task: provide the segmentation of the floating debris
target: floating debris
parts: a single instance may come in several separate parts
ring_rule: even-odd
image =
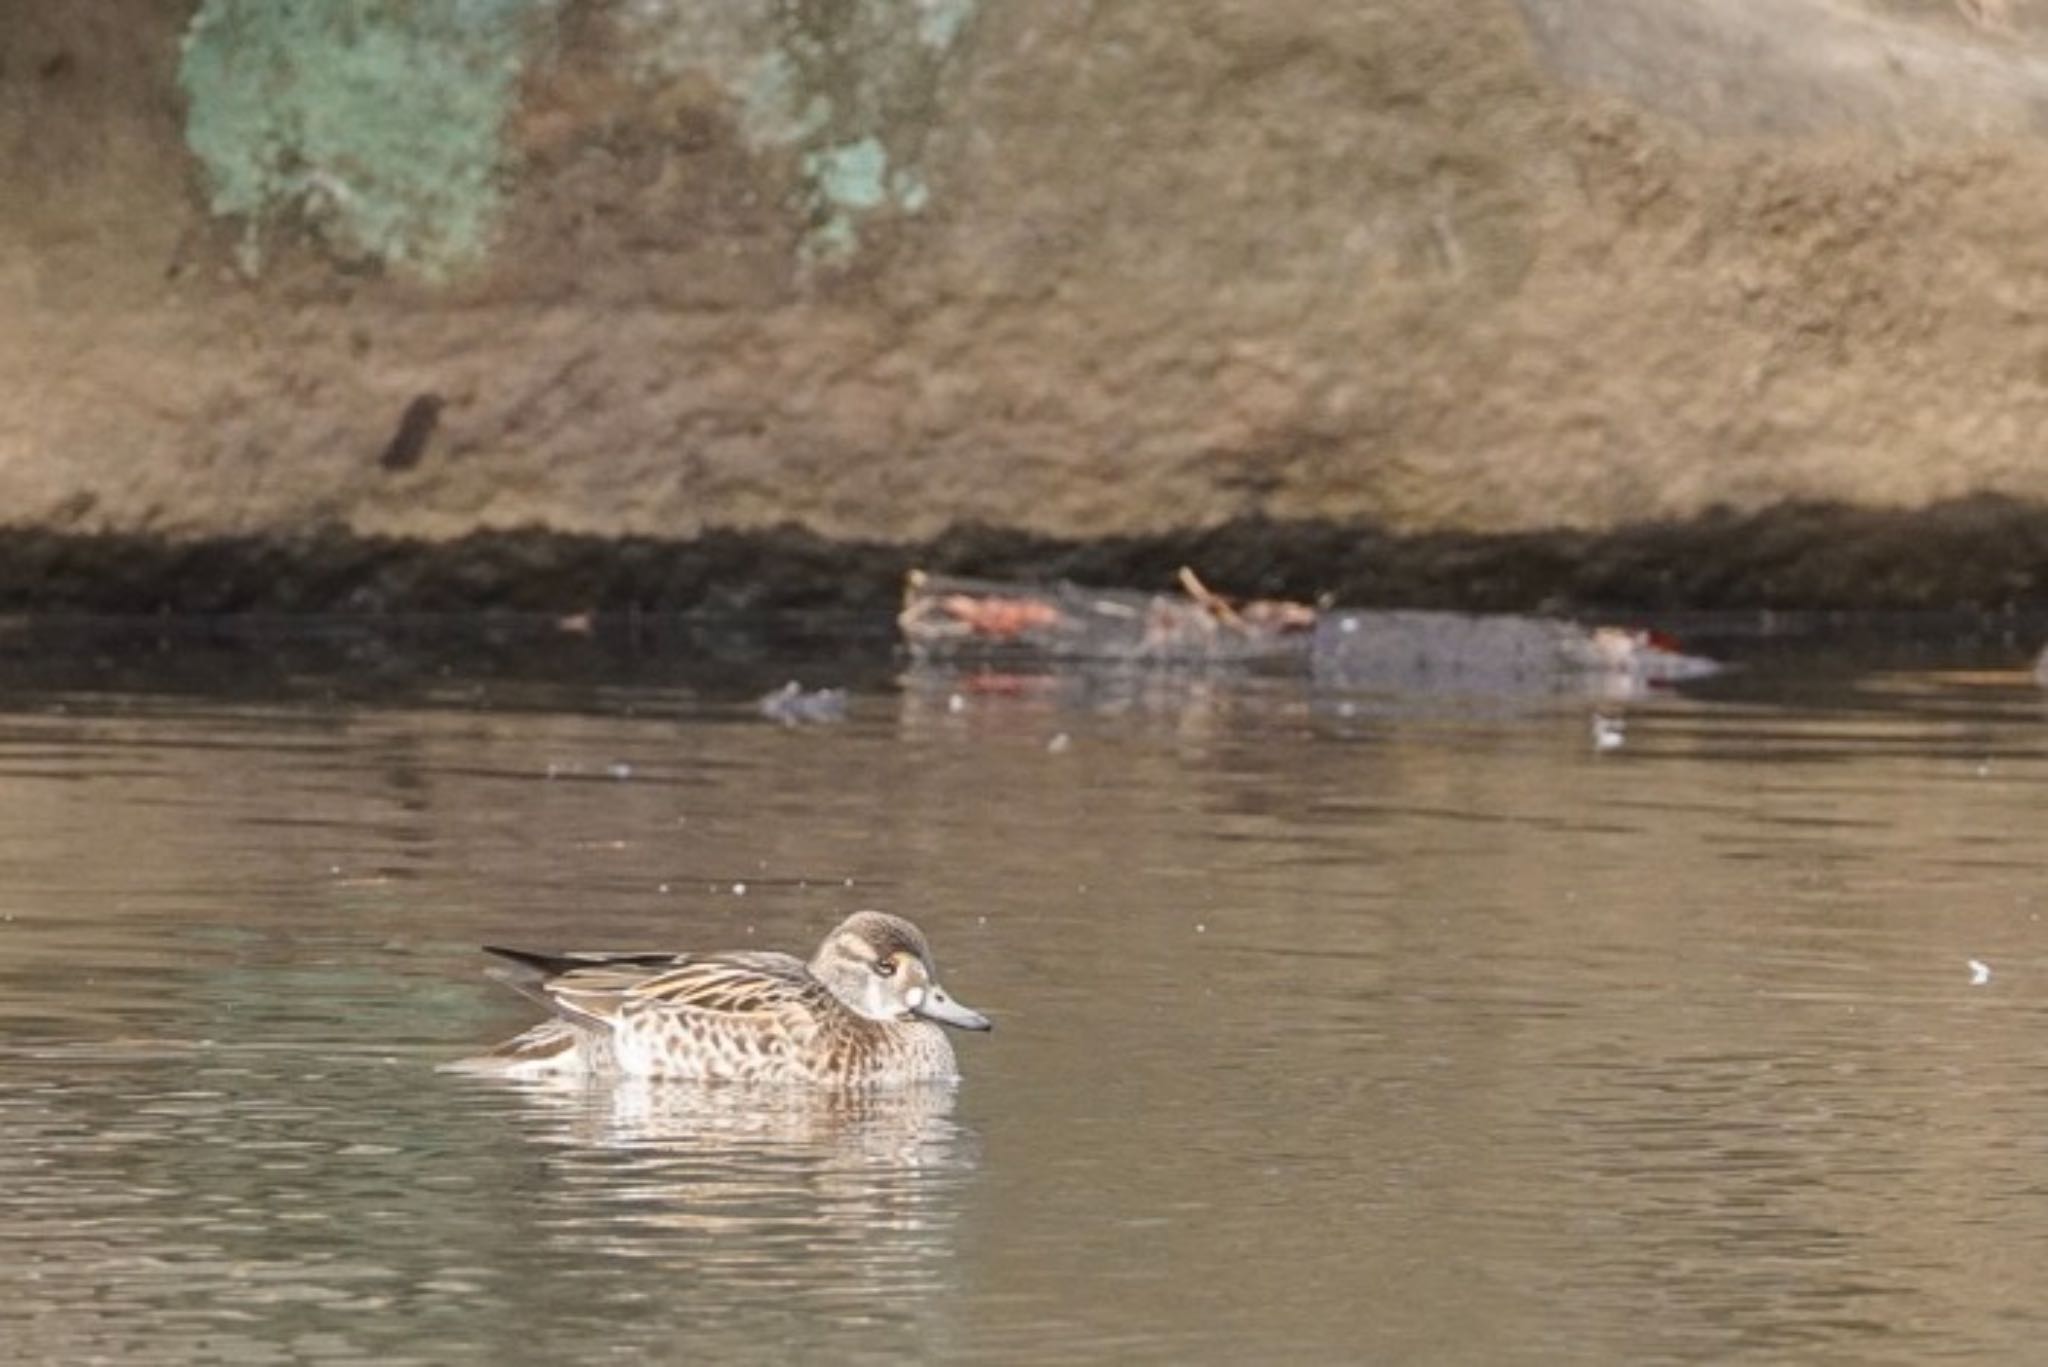
[[[842,688],[824,688],[806,691],[798,681],[793,680],[758,699],[757,708],[764,717],[787,726],[836,723],[845,720],[848,693]]]
[[[1424,611],[1335,611],[1326,604],[1284,600],[1232,600],[1214,592],[1190,569],[1180,570],[1178,594],[1087,588],[1063,582],[1041,585],[1005,583],[910,572],[898,626],[917,659],[996,658],[1165,664],[1306,663],[1318,683],[1356,689],[1472,693],[1528,693],[1583,686],[1588,682],[1633,689],[1706,677],[1720,670],[1718,662],[1684,653],[1673,639],[1657,632],[1553,618]]]
[[[1983,986],[1990,983],[1992,976],[1992,971],[1989,965],[1982,961],[1974,958],[1967,961],[1971,974],[1971,986]]]
[[[1048,741],[1046,747],[1047,751],[1052,754],[1064,754],[1071,746],[1071,737],[1065,732],[1061,732],[1052,736]]]
[[[1590,728],[1593,747],[1596,752],[1603,753],[1620,749],[1625,743],[1625,723],[1623,719],[1595,713],[1591,717]]]
[[[1564,619],[1425,611],[1369,611],[1327,614],[1317,630],[1311,657],[1318,683],[1380,691],[1521,695],[1573,691],[1595,686],[1604,692],[1631,696],[1650,688],[1712,676],[1722,668],[1717,662],[1684,653],[1673,639],[1657,632],[1608,626],[1587,627]]]
[[[1303,603],[1261,600],[1235,603],[1209,590],[1190,569],[1181,570],[1179,595],[1087,588],[1063,582],[1049,585],[1016,584],[937,576],[913,570],[908,577],[898,628],[919,656],[1020,653],[1042,658],[1189,662],[1247,660],[1305,654],[1317,609]]]

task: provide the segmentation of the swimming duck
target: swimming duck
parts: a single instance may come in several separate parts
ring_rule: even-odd
[[[697,1081],[744,1081],[832,1087],[884,1086],[957,1079],[955,1056],[940,1024],[978,1032],[992,1028],[988,1018],[953,1000],[940,986],[928,942],[915,925],[897,916],[867,909],[850,915],[826,936],[808,963],[780,952],[682,953],[540,953],[489,946],[485,949],[516,966],[493,974],[555,1013],[549,1019],[460,1068],[515,1076],[610,1075]]]

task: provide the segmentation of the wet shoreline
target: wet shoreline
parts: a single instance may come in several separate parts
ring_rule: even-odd
[[[1812,503],[1602,531],[1398,534],[1370,524],[1242,519],[1198,531],[1074,541],[997,528],[962,527],[920,544],[828,540],[800,528],[713,532],[691,539],[611,538],[534,529],[482,532],[443,542],[360,536],[343,530],[182,540],[135,534],[79,534],[35,528],[0,529],[0,612],[102,614],[511,612],[892,612],[910,567],[991,578],[1058,579],[1105,586],[1164,587],[1188,564],[1221,592],[1325,600],[1351,607],[1423,607],[1482,611],[2003,610],[2038,604],[2048,583],[2048,506],[1985,495],[1906,512]]]

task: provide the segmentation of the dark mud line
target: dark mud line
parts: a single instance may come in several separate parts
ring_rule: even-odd
[[[999,529],[960,527],[922,545],[831,541],[799,528],[709,533],[687,541],[571,535],[536,529],[478,533],[444,543],[368,537],[328,529],[299,536],[200,539],[0,529],[0,611],[109,614],[544,612],[892,612],[907,568],[995,578],[1063,578],[1100,585],[1167,588],[1180,565],[1194,566],[1219,592],[1316,599],[1361,607],[1403,606],[1490,610],[1997,610],[2040,605],[2048,582],[2048,506],[1984,495],[1906,513],[1815,503],[1595,532],[1400,535],[1369,525],[1241,519],[1207,530],[1073,542]]]

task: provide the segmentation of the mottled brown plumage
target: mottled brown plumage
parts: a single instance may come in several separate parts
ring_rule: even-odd
[[[709,954],[548,954],[489,948],[518,967],[499,976],[555,1015],[462,1068],[515,1075],[606,1074],[698,1081],[745,1081],[834,1087],[891,1085],[956,1078],[954,1054],[938,1023],[974,1030],[990,1029],[987,1019],[951,1000],[941,988],[926,938],[909,921],[874,910],[851,915],[829,934],[808,963],[786,954],[747,951]]]

